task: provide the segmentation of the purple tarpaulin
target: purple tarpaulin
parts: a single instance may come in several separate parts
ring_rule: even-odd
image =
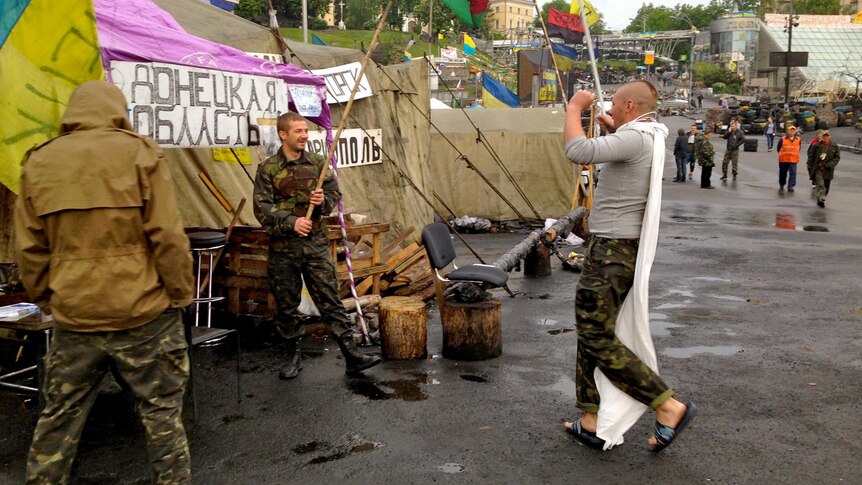
[[[99,40],[104,68],[110,81],[111,61],[137,61],[158,62],[279,78],[287,84],[311,85],[316,87],[322,106],[322,114],[318,117],[308,117],[316,124],[327,129],[331,128],[330,112],[326,101],[326,86],[323,78],[306,72],[293,65],[275,63],[249,55],[239,50],[190,35],[172,17],[149,0],[94,0]],[[290,108],[296,110],[291,99]]]

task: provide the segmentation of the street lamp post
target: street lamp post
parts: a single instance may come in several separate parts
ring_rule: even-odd
[[[788,43],[786,57],[785,95],[785,112],[789,113],[790,109],[789,101],[791,65],[790,64],[792,41],[792,32],[795,22],[794,16],[793,1],[789,0],[789,7],[788,24],[786,30],[788,34]]]
[[[678,11],[674,17],[685,21],[689,23],[691,30],[691,42],[689,58],[689,75],[688,84],[689,84],[687,96],[689,105],[691,105],[693,98],[693,79],[694,73],[693,68],[694,50],[696,39],[697,30],[690,18],[684,12]]]

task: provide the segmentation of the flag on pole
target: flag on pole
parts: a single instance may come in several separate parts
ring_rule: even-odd
[[[574,62],[578,59],[578,53],[575,48],[559,43],[551,42],[551,48],[556,61],[557,68],[561,71],[568,71],[574,66]]]
[[[476,55],[476,45],[472,38],[468,34],[464,33],[464,53],[467,55]]]
[[[404,58],[404,62],[408,62],[412,60],[412,55],[409,51],[405,50],[404,52],[403,50]]]
[[[445,39],[443,34],[442,32],[438,32],[437,37],[438,40],[443,40]]]
[[[567,44],[580,44],[583,42],[584,30],[584,25],[579,15],[565,13],[550,7],[548,14],[548,36],[553,37],[562,38]]]
[[[584,12],[588,25],[591,26],[600,20],[599,14],[588,0],[583,0],[584,4]],[[580,4],[579,0],[573,0],[570,9],[570,13],[580,15]]]
[[[461,90],[462,86],[461,87],[462,80],[461,82],[460,78],[455,88],[456,92],[457,91]]]
[[[645,55],[644,64],[649,65],[650,65],[654,64],[655,56],[655,51],[651,50],[646,50]]]
[[[21,162],[27,150],[54,137],[58,132],[61,118],[73,90],[85,81],[104,78],[92,0],[65,0],[60,8],[57,2],[46,0],[12,1],[0,1],[0,107],[3,117],[0,127],[0,182],[13,192],[18,193]]]
[[[483,91],[482,96],[483,106],[486,108],[518,108],[520,104],[518,96],[510,90],[502,83],[485,72],[482,76],[482,83]]]
[[[319,45],[326,46],[328,45],[324,40],[314,33],[312,31],[311,36],[312,44],[315,45]]]
[[[444,2],[466,26],[472,29],[478,29],[482,23],[484,17],[484,13],[488,8],[489,0],[444,0]]]

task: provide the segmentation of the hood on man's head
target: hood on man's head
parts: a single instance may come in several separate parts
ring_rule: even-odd
[[[72,94],[65,112],[61,120],[60,135],[78,130],[85,130],[114,128],[132,131],[132,126],[128,118],[128,107],[124,95],[117,87],[107,81],[95,80],[86,82],[77,87]]]

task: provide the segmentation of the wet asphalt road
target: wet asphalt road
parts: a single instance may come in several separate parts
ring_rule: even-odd
[[[346,378],[335,345],[317,339],[304,342],[311,354],[299,379],[285,383],[276,378],[279,351],[256,332],[247,332],[242,374],[244,398],[240,415],[231,399],[234,387],[231,353],[223,347],[198,352],[199,422],[189,426],[196,484],[285,483],[514,483],[860,483],[862,476],[862,306],[859,293],[862,233],[862,156],[843,152],[826,209],[817,208],[803,179],[795,193],[778,193],[776,153],[766,153],[763,140],[757,153],[741,152],[739,180],[723,184],[713,175],[714,190],[700,190],[697,183],[673,184],[674,163],[670,154],[666,160],[661,234],[651,281],[651,323],[662,374],[683,400],[695,400],[702,412],[674,445],[658,456],[648,453],[645,442],[653,422],[648,413],[626,434],[626,443],[608,452],[597,452],[574,442],[562,431],[562,419],[575,417],[573,295],[578,275],[563,271],[555,259],[551,277],[530,280],[514,272],[509,283],[517,299],[498,292],[503,302],[504,354],[485,362],[456,362],[441,357],[440,320],[433,306],[429,311],[429,360],[385,363],[360,378]],[[142,436],[121,393],[100,396],[85,432],[74,477],[77,483],[146,483],[148,473]],[[12,394],[0,393],[0,483],[19,483],[33,422],[31,406]],[[482,257],[493,261],[526,234],[466,235]],[[673,133],[691,123],[687,118],[663,118]]]

